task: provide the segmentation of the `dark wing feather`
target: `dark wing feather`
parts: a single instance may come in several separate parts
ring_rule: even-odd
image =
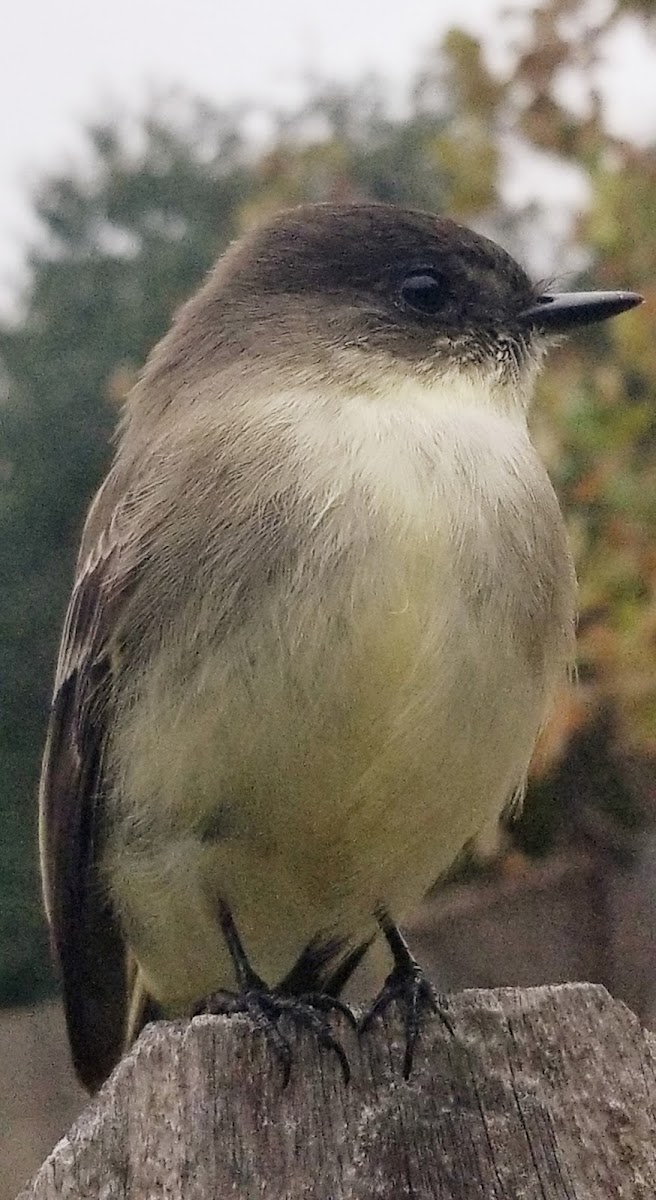
[[[124,1044],[128,1000],[127,951],[98,870],[104,835],[106,784],[103,775],[103,756],[112,703],[111,642],[130,581],[120,569],[120,544],[109,479],[96,499],[88,518],[75,582],[62,637],[49,730],[43,762],[40,795],[40,831],[43,889],[54,951],[61,972],[66,1018],[74,1066],[83,1085],[93,1091],[103,1082],[119,1058]]]

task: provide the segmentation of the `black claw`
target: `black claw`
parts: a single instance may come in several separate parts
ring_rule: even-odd
[[[422,1018],[428,1011],[437,1015],[453,1037],[455,1031],[446,1007],[447,1003],[445,997],[440,997],[412,955],[401,933],[382,910],[378,915],[378,921],[392,951],[395,965],[370,1009],[359,1024],[359,1031],[361,1035],[369,1029],[374,1019],[383,1013],[393,1003],[397,1003],[403,1010],[405,1038],[405,1049],[403,1067],[403,1077],[408,1080],[412,1072],[414,1054],[421,1028]]]
[[[314,945],[308,948],[291,971],[275,990],[271,990],[251,966],[230,909],[224,901],[218,905],[218,917],[235,972],[239,993],[218,991],[197,1006],[193,1015],[204,1013],[223,1015],[245,1014],[251,1017],[256,1027],[262,1031],[281,1062],[284,1088],[288,1085],[291,1073],[292,1052],[289,1040],[279,1029],[279,1020],[286,1015],[300,1026],[312,1032],[321,1046],[333,1052],[339,1060],[345,1083],[350,1080],[350,1066],[343,1048],[329,1027],[329,1016],[335,1011],[340,1012],[356,1030],[357,1022],[350,1008],[332,995],[315,989],[312,982],[308,983],[308,971],[314,966],[316,975],[318,968],[322,968],[338,947]],[[364,951],[357,949],[346,960],[354,967]]]
[[[333,1010],[341,1011],[357,1029],[357,1023],[353,1014],[342,1002],[321,993],[298,996],[288,996],[272,991],[257,989],[238,994],[222,991],[215,993],[196,1007],[193,1015],[207,1014],[228,1015],[244,1014],[249,1016],[258,1030],[262,1031],[281,1064],[283,1090],[287,1086],[291,1078],[292,1050],[288,1039],[281,1031],[278,1024],[282,1017],[289,1017],[301,1027],[313,1033],[316,1037],[319,1045],[335,1054],[339,1061],[345,1084],[350,1080],[350,1067],[346,1053],[328,1025],[328,1017]]]
[[[352,1009],[344,1002],[335,997],[326,994],[322,993],[309,993],[301,994],[298,998],[299,1003],[307,1003],[312,1007],[326,1013],[336,1011],[343,1015],[351,1027],[357,1032],[359,1028],[359,1023]]]
[[[388,977],[382,989],[371,1008],[360,1023],[359,1030],[361,1036],[368,1031],[376,1017],[381,1016],[392,1003],[396,1003],[402,1010],[405,1036],[405,1049],[403,1065],[403,1076],[407,1080],[411,1077],[414,1055],[421,1028],[422,1020],[427,1012],[437,1015],[453,1036],[454,1030],[450,1017],[447,1012],[445,999],[439,997],[435,989],[419,968],[411,974],[399,971],[395,968]]]

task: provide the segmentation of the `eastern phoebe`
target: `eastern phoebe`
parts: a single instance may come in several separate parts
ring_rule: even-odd
[[[174,321],[126,402],[115,460],[87,518],[62,641],[41,787],[41,849],[45,902],[63,982],[71,1050],[80,1080],[92,1090],[106,1077],[144,1013],[190,1014],[204,997],[235,988],[248,996],[214,1003],[258,1010],[274,1028],[279,1012],[297,1008],[330,1045],[326,1016],[356,963],[382,928],[396,965],[373,1012],[395,996],[406,1001],[409,1069],[420,1009],[435,999],[396,928],[469,841],[521,793],[535,740],[573,655],[575,579],[558,502],[528,435],[526,412],[548,337],[629,309],[641,299],[630,293],[540,294],[520,266],[494,243],[446,219],[386,205],[310,205],[283,214],[237,241]]]

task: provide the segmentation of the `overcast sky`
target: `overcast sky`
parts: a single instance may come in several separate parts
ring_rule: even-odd
[[[302,0],[78,0],[13,0],[3,11],[0,58],[0,302],[3,306],[20,276],[21,250],[31,230],[29,207],[31,186],[47,171],[81,159],[81,128],[90,118],[138,109],[150,94],[177,85],[215,101],[285,99],[305,73],[352,81],[371,69],[401,82],[449,25],[458,23],[497,41],[503,29],[494,0]],[[656,136],[656,52],[628,30],[609,70],[618,129],[636,129],[643,137]]]

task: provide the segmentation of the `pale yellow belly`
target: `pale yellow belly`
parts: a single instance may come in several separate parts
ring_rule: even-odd
[[[192,692],[180,685],[180,663],[164,653],[126,719],[122,741],[122,813],[108,865],[115,897],[150,991],[171,1009],[183,1011],[201,996],[234,981],[217,920],[219,899],[229,904],[254,967],[270,984],[283,977],[310,941],[342,937],[357,945],[375,931],[374,911],[382,905],[398,920],[409,912],[475,833],[496,817],[522,780],[543,713],[548,680],[527,670],[524,651],[494,611],[475,616],[462,605],[456,585],[442,584],[438,601],[434,582],[421,574],[422,586],[374,587],[369,611],[326,601],[317,611],[275,604],[263,622],[208,656]]]

